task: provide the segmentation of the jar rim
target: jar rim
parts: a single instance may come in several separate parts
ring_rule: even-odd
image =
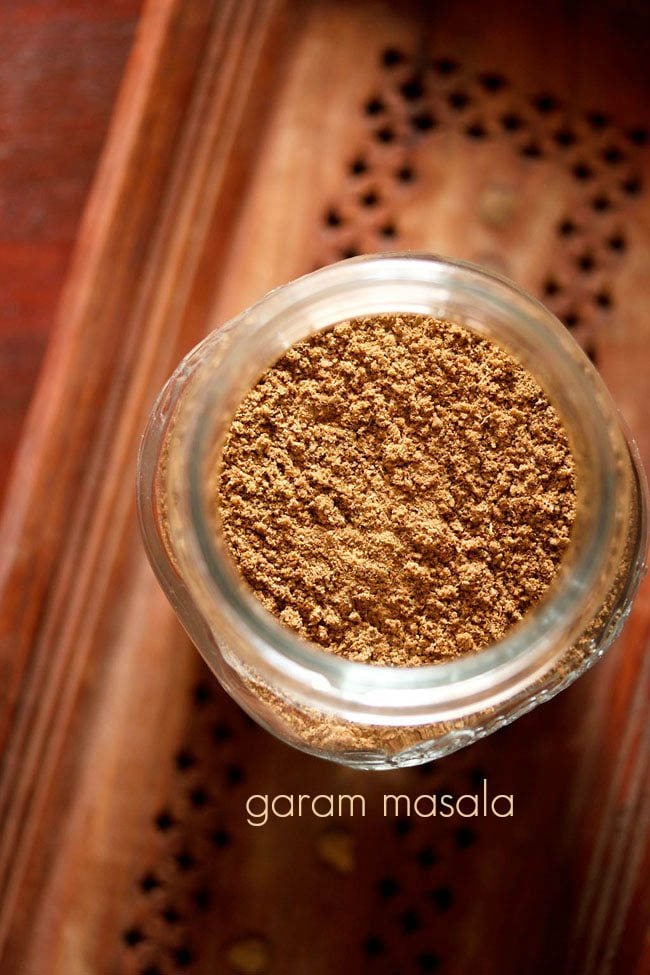
[[[232,624],[243,626],[259,659],[275,670],[290,671],[297,681],[305,671],[322,680],[316,693],[321,703],[342,692],[357,702],[372,694],[374,707],[401,708],[408,702],[417,705],[451,704],[468,710],[484,697],[489,683],[492,701],[507,695],[549,669],[558,655],[556,639],[569,620],[578,619],[589,602],[591,592],[603,570],[609,546],[616,532],[616,498],[619,475],[609,431],[613,419],[618,422],[617,411],[596,371],[558,319],[534,297],[503,276],[470,263],[427,254],[399,253],[356,257],[322,268],[277,288],[227,324],[229,334],[227,350],[212,368],[197,369],[196,410],[184,448],[188,491],[191,555],[203,563],[208,590],[224,607]],[[212,416],[233,375],[250,354],[251,345],[263,329],[272,330],[278,320],[333,292],[340,295],[345,288],[389,282],[396,279],[428,282],[473,294],[479,301],[488,301],[544,336],[544,355],[554,357],[572,383],[575,400],[596,407],[581,414],[593,452],[595,482],[598,486],[589,515],[591,530],[572,575],[531,609],[520,623],[497,642],[478,652],[449,661],[412,667],[396,667],[348,660],[304,640],[273,617],[241,582],[236,569],[215,544],[214,525],[205,499],[204,462],[214,442]],[[203,347],[221,334],[221,329],[203,342]]]

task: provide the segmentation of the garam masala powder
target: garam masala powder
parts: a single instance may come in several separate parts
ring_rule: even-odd
[[[292,346],[261,377],[239,405],[230,426],[214,491],[228,548],[245,582],[268,611],[304,638],[341,657],[373,664],[412,666],[440,662],[476,652],[501,639],[545,594],[569,544],[576,503],[574,465],[568,440],[558,414],[532,375],[506,349],[453,322],[412,314],[382,314],[341,322]]]

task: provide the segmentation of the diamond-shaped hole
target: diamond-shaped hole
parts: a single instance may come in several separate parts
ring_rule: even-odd
[[[367,115],[374,116],[381,113],[385,110],[385,104],[381,99],[374,97],[367,101],[364,107],[365,112]]]
[[[642,189],[642,184],[640,178],[636,177],[631,177],[621,182],[621,188],[623,192],[630,196],[636,196],[640,194]]]
[[[501,91],[507,86],[507,82],[504,76],[496,73],[487,72],[483,74],[479,75],[479,82],[486,92],[493,93]]]
[[[362,195],[359,201],[363,207],[374,207],[381,201],[378,194],[375,190],[370,190]]]
[[[461,111],[467,107],[470,103],[470,96],[463,90],[457,90],[449,93],[448,98],[448,102],[451,108],[456,111]]]
[[[572,129],[566,128],[562,128],[553,133],[553,139],[557,145],[563,148],[568,148],[576,143],[576,136]]]
[[[372,934],[367,936],[363,943],[363,948],[366,955],[370,958],[375,958],[380,956],[385,953],[386,949],[385,943],[379,936]]]
[[[393,129],[389,126],[384,126],[375,132],[375,138],[379,141],[386,144],[393,142],[395,139],[395,133]]]
[[[411,124],[414,129],[424,132],[433,129],[436,124],[436,120],[431,112],[422,112],[415,115],[411,118]]]
[[[122,940],[127,947],[134,948],[139,944],[144,941],[144,934],[140,928],[136,927],[132,927],[125,930],[122,934]]]
[[[400,890],[400,886],[397,880],[392,875],[388,875],[381,878],[377,886],[378,893],[381,899],[390,900],[399,894]]]
[[[450,58],[443,57],[433,61],[433,69],[439,74],[443,76],[447,76],[451,75],[457,71],[459,66],[457,62]]]
[[[479,121],[468,126],[465,130],[466,135],[470,138],[477,140],[484,139],[487,135],[487,130]]]
[[[557,99],[552,95],[546,92],[536,95],[532,100],[532,103],[535,109],[541,114],[549,114],[555,111],[560,107]]]
[[[350,163],[350,168],[349,166],[350,173],[354,176],[359,176],[364,174],[368,169],[367,163],[365,161],[362,157],[358,157]]]
[[[609,238],[607,243],[610,250],[621,253],[626,250],[627,244],[624,236],[620,233],[616,233]]]
[[[408,183],[412,182],[415,178],[415,173],[412,167],[406,165],[399,168],[396,172],[396,176],[397,180],[403,183]]]
[[[512,112],[509,112],[502,115],[500,120],[503,128],[509,132],[515,132],[521,130],[524,124],[522,117],[516,113]]]
[[[398,49],[394,47],[388,47],[382,52],[381,61],[384,67],[391,68],[401,63],[405,60],[404,54]]]
[[[399,89],[402,96],[408,101],[416,101],[422,97],[424,93],[424,87],[421,78],[417,76],[413,76],[401,84]]]
[[[572,173],[575,179],[581,182],[587,181],[593,177],[593,171],[587,163],[583,162],[577,162],[572,168]]]
[[[577,232],[577,228],[574,222],[570,219],[563,219],[558,226],[558,234],[563,237],[568,237],[572,236]]]

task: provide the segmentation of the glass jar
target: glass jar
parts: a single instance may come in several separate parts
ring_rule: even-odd
[[[646,541],[645,490],[638,455],[597,372],[560,322],[541,304],[506,279],[471,265],[427,256],[397,255],[356,258],[331,265],[283,286],[209,336],[183,360],[158,397],[144,434],[138,466],[138,507],[149,560],[184,627],[228,693],[265,729],[304,751],[358,768],[381,769],[417,764],[445,755],[503,726],[567,686],[603,653],[619,632],[643,572]],[[422,667],[388,667],[349,661],[308,643],[271,616],[243,583],[228,553],[209,492],[233,414],[245,394],[267,368],[297,341],[343,320],[358,316],[397,312],[423,314],[456,322],[504,346],[532,373],[558,411],[568,435],[576,467],[577,508],[571,542],[549,592],[503,640],[471,656]]]

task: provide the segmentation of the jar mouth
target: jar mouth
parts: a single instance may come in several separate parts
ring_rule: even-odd
[[[560,322],[543,305],[505,277],[469,263],[434,256],[397,253],[353,258],[321,269],[278,288],[228,324],[227,348],[216,353],[216,332],[200,346],[208,354],[193,378],[197,405],[183,447],[190,531],[188,556],[201,563],[209,597],[218,600],[230,624],[244,630],[260,664],[298,675],[306,670],[325,701],[331,688],[360,701],[372,695],[374,705],[397,706],[395,693],[415,705],[455,702],[460,707],[484,698],[488,684],[495,701],[544,673],[582,630],[595,594],[605,586],[612,544],[621,528],[615,502],[623,465],[630,460],[621,433],[626,459],[617,446],[618,416],[599,375]],[[231,417],[242,398],[242,384],[246,376],[249,389],[262,371],[251,363],[251,350],[265,339],[270,364],[299,338],[292,338],[292,328],[304,330],[302,337],[347,318],[384,312],[420,313],[458,321],[453,312],[462,308],[462,323],[491,338],[496,320],[511,336],[523,357],[536,366],[529,369],[555,402],[549,383],[564,396],[589,474],[590,498],[582,507],[579,538],[573,539],[549,591],[504,638],[474,654],[443,662],[413,667],[395,667],[347,660],[302,639],[270,614],[244,584],[217,529],[205,487],[218,440],[216,415]],[[209,355],[210,342],[215,342],[215,356]]]

